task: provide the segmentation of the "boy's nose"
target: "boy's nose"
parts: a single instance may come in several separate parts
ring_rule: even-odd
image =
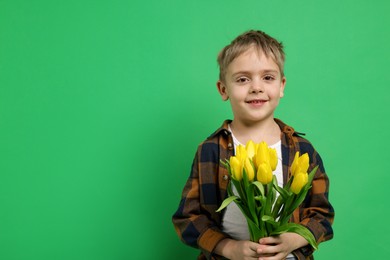
[[[263,84],[259,81],[258,80],[254,80],[253,82],[252,80],[251,91],[251,92],[255,93],[260,92],[260,93],[264,92],[264,88]]]

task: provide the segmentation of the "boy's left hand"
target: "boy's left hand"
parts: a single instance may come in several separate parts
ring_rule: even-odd
[[[257,252],[262,256],[258,259],[274,260],[285,259],[289,253],[301,247],[308,245],[307,240],[298,234],[286,232],[278,236],[272,237],[260,238],[259,242],[261,246]]]

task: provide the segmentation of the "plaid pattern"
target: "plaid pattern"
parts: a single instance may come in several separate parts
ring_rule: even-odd
[[[232,136],[227,127],[231,121],[226,120],[221,127],[203,142],[199,146],[192,165],[192,170],[183,190],[179,207],[173,216],[172,221],[181,240],[186,244],[201,250],[200,259],[221,259],[223,258],[213,253],[214,248],[221,240],[230,237],[221,231],[222,214],[215,212],[227,195],[226,189],[229,181],[227,170],[219,161],[228,159],[234,152]],[[296,151],[300,151],[301,154],[308,153],[310,158],[310,172],[316,165],[320,165],[313,180],[312,187],[303,203],[293,214],[291,221],[304,225],[313,233],[318,243],[333,238],[332,224],[334,217],[334,211],[328,199],[329,183],[321,158],[309,141],[305,139],[291,127],[279,120],[275,119],[282,132],[281,142],[284,184],[289,177],[289,167],[292,163]],[[311,245],[292,252],[299,259],[313,259]]]

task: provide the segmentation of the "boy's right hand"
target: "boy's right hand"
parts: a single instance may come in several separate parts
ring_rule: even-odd
[[[249,260],[259,259],[260,255],[257,252],[261,244],[249,241],[241,241],[230,239],[224,239],[218,243],[214,251],[216,254],[224,256],[226,258],[233,260],[244,260],[251,259]]]

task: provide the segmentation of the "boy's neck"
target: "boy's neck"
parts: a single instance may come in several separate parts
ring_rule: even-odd
[[[272,120],[258,122],[256,123],[246,123],[235,120],[232,121],[230,126],[232,131],[234,135],[240,143],[245,144],[250,140],[256,143],[263,141],[265,141],[268,145],[272,145],[278,142],[280,139],[281,130],[280,129],[276,122],[272,118]]]

